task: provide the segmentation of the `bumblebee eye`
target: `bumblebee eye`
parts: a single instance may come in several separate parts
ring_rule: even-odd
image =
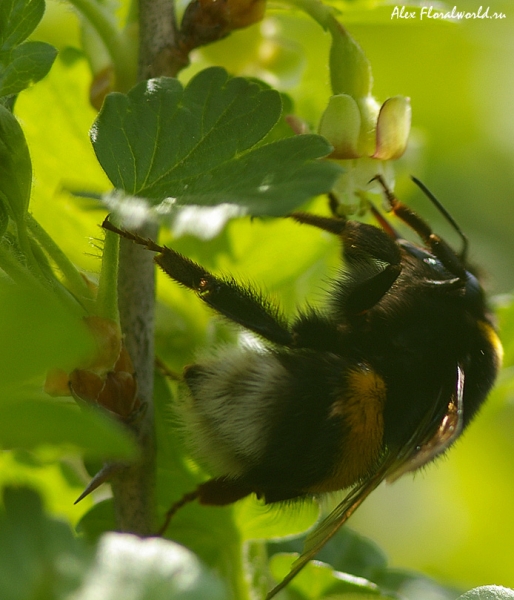
[[[442,266],[440,262],[430,253],[425,249],[411,242],[404,239],[399,239],[398,244],[403,248],[411,255],[420,260],[428,264],[438,264]]]
[[[425,280],[425,283],[432,283],[438,285],[446,285],[451,287],[460,288],[464,287],[467,281],[469,273],[466,270],[456,255],[452,256],[451,260],[443,260],[438,256],[436,256],[426,249],[406,240],[401,239],[397,242],[409,254],[427,266],[433,271],[433,275]],[[447,259],[446,252],[443,258]],[[478,287],[479,283],[475,280]]]
[[[482,297],[482,288],[477,278],[471,273],[467,271],[467,276],[465,290],[466,297],[473,301],[473,300],[478,299]]]

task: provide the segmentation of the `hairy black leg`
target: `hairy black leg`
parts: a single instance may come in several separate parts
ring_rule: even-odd
[[[213,275],[191,260],[168,248],[164,248],[162,252],[155,257],[156,263],[171,277],[180,283],[195,291],[201,299],[215,310],[233,321],[273,342],[284,345],[291,345],[293,340],[284,318],[277,309],[256,292],[247,287],[240,286],[232,279],[224,279]]]
[[[201,484],[194,490],[185,494],[176,502],[172,505],[165,515],[164,522],[156,534],[161,536],[165,534],[171,520],[177,512],[187,504],[196,500],[200,501],[200,504],[214,506],[224,506],[235,502],[251,494],[253,490],[245,487],[236,480],[230,480],[226,478],[216,478],[207,481]]]
[[[387,264],[384,268],[362,281],[345,300],[346,311],[350,314],[359,315],[373,307],[391,287],[401,272],[401,253],[399,247],[392,238],[379,228],[358,222],[335,217],[324,217],[306,213],[296,212],[289,216],[298,222],[314,226],[334,234],[341,238],[343,249],[343,256],[350,269],[358,269],[371,261],[379,261]]]
[[[303,212],[293,212],[288,216],[299,223],[311,225],[339,236],[341,236],[346,228],[347,220],[343,218],[333,217],[325,217]]]
[[[336,217],[326,217],[300,212],[294,212],[288,216],[301,224],[308,224],[338,236],[342,242],[344,259],[350,263],[375,259],[393,265],[399,265],[401,261],[401,253],[396,243],[387,235],[377,227]]]
[[[455,274],[461,279],[466,279],[466,271],[462,261],[448,244],[432,231],[430,225],[411,209],[397,199],[388,187],[381,175],[377,175],[372,181],[375,180],[379,182],[383,189],[388,202],[394,214],[415,231],[431,251],[451,273]]]
[[[201,299],[219,313],[233,321],[275,343],[288,346],[293,344],[293,337],[284,318],[280,313],[278,309],[250,288],[241,286],[231,279],[226,279],[215,276],[196,263],[171,249],[116,227],[106,219],[102,226],[121,235],[158,253],[154,260],[163,270],[166,274],[179,283],[196,292]]]

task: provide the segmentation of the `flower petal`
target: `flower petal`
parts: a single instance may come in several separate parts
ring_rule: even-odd
[[[403,96],[395,96],[385,101],[380,110],[377,123],[376,136],[376,148],[373,158],[381,160],[387,160],[396,159],[402,156],[406,148],[410,131],[411,121],[411,112],[410,99]]]
[[[357,104],[353,98],[345,94],[340,94],[331,97],[327,107],[322,116],[319,127],[319,133],[327,139],[333,146],[334,150],[329,158],[345,159],[358,158],[361,154],[357,151],[361,126],[361,116]]]

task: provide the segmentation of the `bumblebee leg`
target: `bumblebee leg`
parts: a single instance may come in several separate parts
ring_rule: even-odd
[[[343,246],[343,256],[345,261],[351,267],[358,268],[374,259],[387,264],[383,269],[375,273],[354,289],[352,293],[344,302],[346,310],[349,314],[358,315],[362,314],[374,306],[391,287],[401,272],[401,253],[397,245],[392,237],[377,227],[336,217],[331,218],[299,212],[295,212],[289,216],[300,223],[312,225],[336,235],[341,239]]]
[[[223,477],[219,477],[207,481],[201,484],[198,488],[198,497],[200,504],[212,506],[223,506],[231,504],[251,494],[254,490],[246,486],[238,481]]]
[[[341,240],[343,245],[343,252],[345,260],[351,262],[360,262],[364,260],[375,259],[391,264],[399,265],[401,261],[401,254],[396,244],[382,231],[376,227],[358,222],[336,217],[325,217],[302,212],[294,212],[288,216],[301,224],[308,224],[338,236]]]
[[[175,514],[188,503],[198,500],[200,504],[210,506],[225,506],[233,503],[251,494],[254,490],[248,488],[241,484],[236,480],[221,477],[208,480],[201,484],[194,490],[185,494],[176,502],[172,505],[165,515],[163,523],[156,535],[163,536]]]
[[[226,279],[215,276],[196,263],[173,250],[116,227],[106,219],[102,226],[147,248],[158,253],[154,260],[163,270],[166,274],[179,283],[196,292],[201,299],[219,313],[233,321],[275,343],[288,346],[293,344],[293,337],[284,318],[280,313],[278,309],[250,288],[241,286],[231,279]]]
[[[350,262],[360,262],[372,258],[394,265],[401,265],[401,254],[395,243],[384,232],[377,228],[366,224],[337,217],[326,217],[300,212],[294,212],[289,216],[300,223],[312,225],[340,237],[343,244],[343,252],[345,260]]]
[[[333,217],[338,217],[338,211],[339,203],[335,194],[333,193],[329,193],[328,195],[327,193],[329,204],[329,208],[331,212]]]
[[[341,236],[346,228],[347,220],[339,217],[325,217],[303,212],[293,212],[288,216],[299,223],[311,225],[339,236]]]
[[[284,317],[279,313],[278,309],[250,288],[241,286],[232,279],[225,279],[215,276],[196,263],[169,248],[164,247],[161,252],[155,257],[155,261],[171,278],[196,292],[201,299],[219,313],[233,321],[273,342],[286,346],[293,344],[293,338]]]
[[[389,290],[400,274],[402,269],[400,265],[387,265],[384,269],[372,277],[364,281],[351,292],[346,301],[346,309],[349,314],[354,315],[361,315],[377,304],[380,300]]]
[[[462,279],[466,279],[466,271],[462,263],[462,261],[448,244],[432,231],[430,225],[411,209],[397,199],[388,187],[381,175],[377,175],[372,181],[375,180],[379,182],[383,189],[388,202],[394,214],[415,231],[431,251],[449,271]]]

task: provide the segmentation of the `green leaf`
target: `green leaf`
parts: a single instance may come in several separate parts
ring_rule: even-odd
[[[197,204],[205,206],[211,206],[224,203],[230,203],[242,206],[246,214],[279,216],[289,212],[314,196],[329,191],[340,172],[335,163],[314,160],[328,154],[331,148],[324,138],[314,135],[303,135],[284,139],[257,148],[196,177],[183,181],[184,186],[182,194],[175,197],[182,204]]]
[[[317,558],[332,565],[335,569],[369,579],[373,579],[373,575],[379,570],[384,570],[387,566],[387,558],[381,549],[372,541],[347,527],[344,527],[326,544],[318,554]]]
[[[44,0],[3,0],[0,4],[0,22],[3,26],[0,30],[0,51],[5,51],[23,42],[34,30],[42,18],[45,10],[45,4]]]
[[[0,192],[0,239],[2,238],[7,229],[9,222],[9,215],[7,209],[7,204],[3,196]]]
[[[293,580],[289,585],[302,598],[313,600],[326,597],[335,598],[341,595],[341,599],[347,599],[355,598],[360,600],[386,598],[392,597],[382,593],[377,585],[365,579],[336,571],[329,565],[323,563],[310,561],[306,566]],[[294,554],[275,554],[270,561],[271,570],[276,581],[280,581],[289,573],[292,563],[298,556]]]
[[[92,339],[83,322],[76,316],[69,314],[52,294],[37,286],[33,288],[11,285],[4,280],[0,280],[0,363],[2,367],[2,377],[0,381],[0,402],[9,401],[9,396],[3,391],[14,385],[18,385],[37,376],[41,382],[46,371],[55,366],[66,370],[74,368],[94,349]]]
[[[103,191],[109,188],[109,182],[99,165],[89,141],[88,131],[96,115],[88,100],[88,92],[91,76],[90,70],[84,58],[66,66],[58,57],[48,76],[19,96],[16,103],[16,113],[22,123],[30,153],[34,175],[32,197],[38,200],[31,204],[31,214],[73,263],[90,272],[97,272],[99,268],[98,256],[92,252],[89,240],[93,231],[98,231],[99,216],[97,212],[82,210],[62,189],[71,187]],[[59,22],[58,27],[62,29],[63,24]]]
[[[30,42],[22,43],[34,30],[43,16],[45,9],[45,0],[3,0],[0,4],[0,96],[14,95],[24,89],[32,82],[39,81],[48,73],[57,54],[57,50],[45,42]]]
[[[444,586],[424,575],[411,570],[394,568],[393,567],[377,571],[373,577],[373,581],[383,590],[393,591],[396,597],[413,599],[422,598],[437,598],[441,600],[454,600],[459,592],[456,589]]]
[[[32,82],[39,81],[47,74],[57,54],[57,50],[47,43],[33,41],[21,44],[34,30],[42,18],[45,8],[44,0],[3,0],[0,4],[0,22],[3,26],[0,30],[0,96],[14,95],[26,88]]]
[[[92,541],[97,541],[100,536],[105,533],[116,529],[116,523],[114,505],[112,497],[95,504],[85,513],[76,526],[76,530],[80,535],[84,535],[87,540]]]
[[[252,496],[244,499],[234,505],[234,518],[243,540],[268,539],[276,539],[301,534],[314,525],[319,517],[319,508],[316,502],[303,502],[291,507],[272,505],[265,505]]]
[[[316,559],[331,565],[334,569],[360,577],[375,581],[377,574],[383,573],[387,568],[387,558],[381,549],[372,541],[347,527],[343,527],[332,539],[328,541],[318,553]],[[304,541],[301,537],[293,540],[287,540],[268,543],[269,549],[272,553],[283,552],[302,552]]]
[[[18,93],[27,87],[32,83],[40,80],[48,73],[54,61],[58,51],[52,46],[45,42],[26,42],[11,51],[0,56],[0,96],[4,96]]]
[[[226,600],[227,594],[222,582],[203,566],[193,554],[182,546],[164,539],[154,538],[141,539],[131,534],[109,533],[103,536],[98,546],[95,562],[84,583],[74,595],[74,600],[117,600],[121,598],[129,598],[133,600],[186,600]]]
[[[33,600],[65,598],[79,585],[90,561],[89,553],[80,540],[76,539],[68,524],[49,518],[43,514],[41,499],[35,492],[26,488],[5,488],[3,496],[5,511],[0,516],[0,597],[4,600]]]
[[[96,409],[80,409],[75,405],[39,398],[19,399],[0,405],[0,445],[4,448],[15,448],[32,449],[45,445],[61,445],[82,451],[91,457],[98,457],[104,459],[134,458],[136,453],[134,441],[122,426]]]
[[[283,214],[313,196],[330,190],[341,169],[336,164],[314,160],[328,154],[331,148],[323,138],[313,135],[295,136],[256,147],[278,121],[281,113],[281,101],[278,92],[264,88],[254,81],[230,77],[223,69],[215,67],[200,72],[184,90],[178,80],[162,78],[138,84],[128,95],[112,94],[108,96],[91,132],[91,138],[98,159],[114,186],[133,196],[145,197],[156,203],[171,198],[178,203],[211,206],[223,203],[232,203],[253,214]]]
[[[30,196],[32,176],[32,169],[30,156],[23,132],[18,122],[9,110],[0,105],[0,201],[7,202],[7,208],[12,216],[16,219],[18,223],[22,222],[28,207]]]
[[[201,173],[219,161],[223,162],[259,142],[279,119],[281,108],[279,93],[263,88],[256,83],[240,78],[229,79],[228,75],[221,67],[204,70],[192,80],[185,90],[177,79],[162,78],[138,84],[128,95],[112,94],[108,97],[92,130],[93,145],[101,164],[115,186],[129,193],[153,198],[166,197],[163,187],[174,177],[173,168],[179,166],[182,177]]]
[[[196,502],[192,502],[179,511],[173,518],[166,535],[189,548],[209,566],[216,569],[226,577],[232,579],[242,577],[242,551],[240,534],[233,520],[231,507],[215,507],[203,506]],[[236,588],[238,583],[231,583]]]

